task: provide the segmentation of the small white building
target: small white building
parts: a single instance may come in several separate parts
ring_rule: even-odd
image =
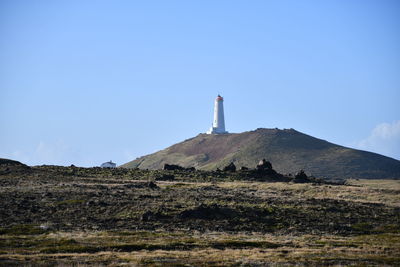
[[[106,168],[116,168],[116,163],[114,163],[110,160],[109,162],[106,162],[100,165],[102,166],[99,167]]]

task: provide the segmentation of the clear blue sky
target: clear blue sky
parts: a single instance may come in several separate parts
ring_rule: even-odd
[[[260,1],[80,1],[1,0],[0,5],[0,157],[16,159],[31,165],[50,164],[89,166],[98,165],[111,159],[120,164],[163,148],[206,131],[211,126],[213,102],[219,92],[224,98],[227,131],[240,132],[262,127],[269,128],[294,128],[304,133],[342,145],[373,151],[400,159],[400,0]]]

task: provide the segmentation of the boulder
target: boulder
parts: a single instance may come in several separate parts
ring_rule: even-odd
[[[154,189],[158,188],[157,184],[151,181],[147,183],[147,186],[152,189]]]
[[[260,160],[256,167],[257,170],[272,170],[272,164],[268,161],[264,159]]]
[[[294,180],[292,181],[299,183],[305,183],[310,181],[309,177],[308,177],[304,171],[305,170],[300,170],[295,176]]]
[[[164,165],[163,169],[166,170],[184,170],[184,168],[178,165],[170,164],[164,164]]]
[[[223,168],[223,171],[227,171],[234,172],[236,171],[236,167],[234,163],[232,161],[231,163]]]

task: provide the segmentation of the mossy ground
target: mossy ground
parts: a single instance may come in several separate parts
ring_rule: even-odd
[[[24,174],[13,175],[9,173],[0,177],[0,266],[110,265],[115,266],[147,265],[152,266],[207,266],[211,265],[224,266],[309,265],[348,265],[361,266],[380,265],[397,266],[400,261],[400,181],[350,180],[347,185],[305,184],[236,180],[234,175],[223,173],[217,178],[210,172],[189,173],[181,172],[167,173],[175,176],[175,181],[156,181],[157,188],[147,186],[147,180],[155,180],[160,175],[164,175],[162,171],[85,169],[81,168],[41,167]]]

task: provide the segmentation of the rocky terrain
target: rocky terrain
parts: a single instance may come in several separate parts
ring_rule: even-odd
[[[38,266],[52,266],[61,264],[126,266],[132,265],[173,266],[186,264],[200,266],[212,265],[261,266],[266,264],[330,265],[397,265],[400,259],[400,183],[394,180],[382,181],[348,181],[344,184],[328,183],[300,172],[295,176],[285,176],[274,171],[267,162],[261,162],[257,169],[237,170],[230,165],[222,171],[203,171],[181,168],[166,170],[112,169],[47,166],[29,167],[14,161],[0,160],[0,265],[7,266],[33,265]]]
[[[377,179],[385,179],[389,178],[396,179],[400,178],[400,161],[374,153],[343,147],[305,134],[292,129],[260,129],[253,131],[239,133],[216,135],[200,134],[195,137],[176,144],[165,149],[149,155],[141,157],[125,164],[121,167],[130,168],[153,169],[161,169],[164,164],[176,164],[186,167],[195,167],[196,169],[209,170],[221,169],[232,161],[238,166],[254,167],[254,163],[263,158],[271,162],[277,171],[285,174],[294,173],[303,168],[309,174],[326,179],[346,179],[350,178]]]

